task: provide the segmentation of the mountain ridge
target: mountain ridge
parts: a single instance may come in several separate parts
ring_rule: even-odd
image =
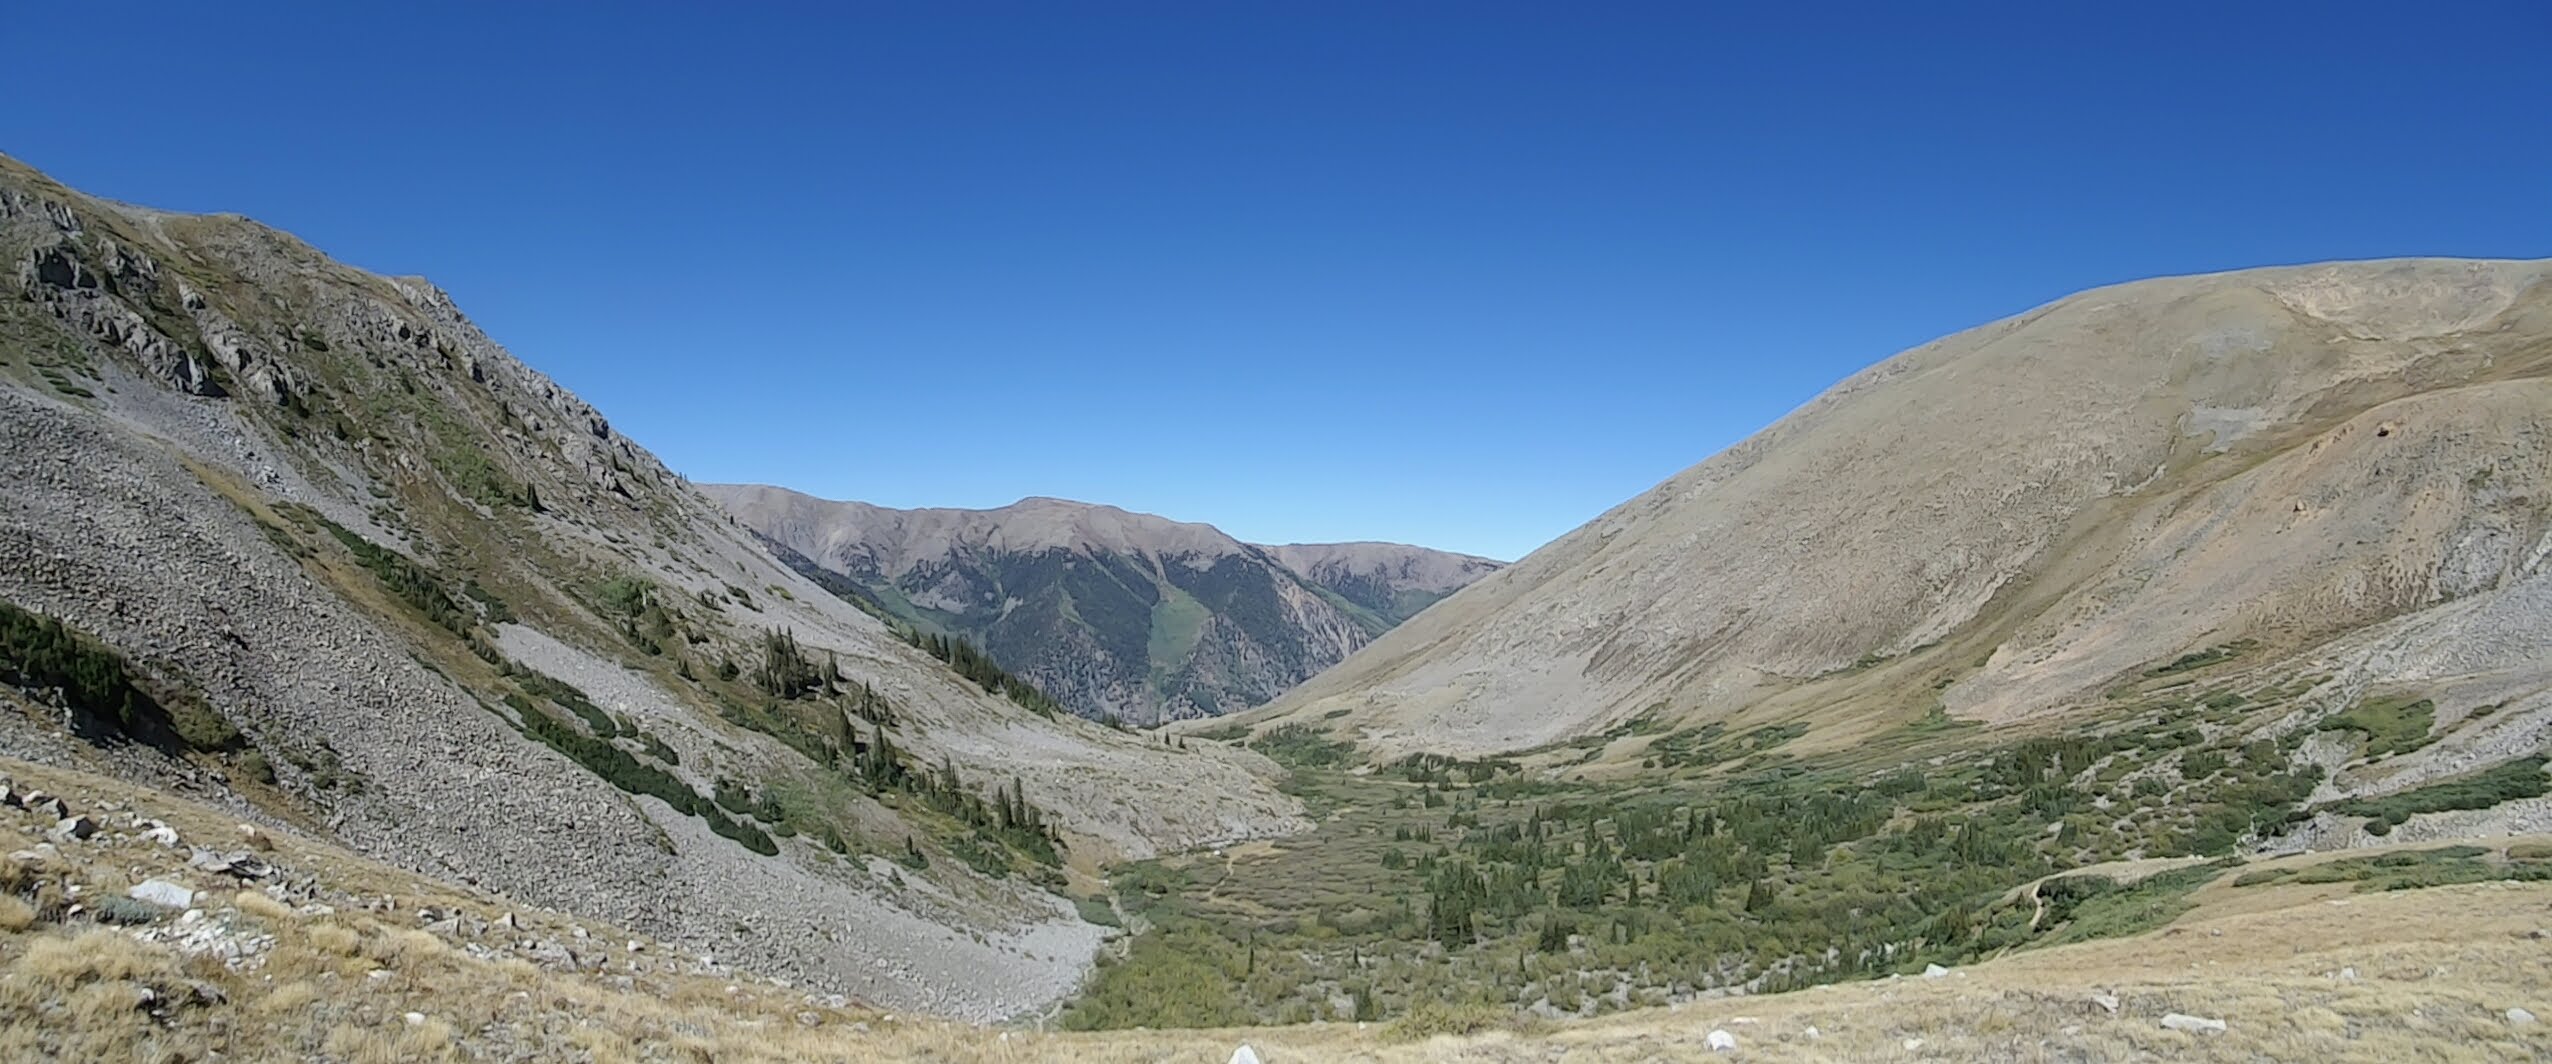
[[[2545,261],[2385,260],[2163,278],[2098,288],[1920,346],[1856,373],[1754,436],[1634,497],[1424,615],[1245,720],[1324,720],[1385,750],[1484,753],[1530,748],[1651,715],[1669,721],[1812,713],[1821,700],[1867,715],[1922,711],[1851,689],[1863,670],[1940,683],[1948,712],[1989,722],[2024,719],[2079,702],[2107,679],[2216,643],[2263,637],[2282,655],[2389,617],[2530,580],[2543,526],[2542,378],[2552,361]],[[2382,515],[2396,505],[2421,519],[2397,536]],[[2246,594],[2209,593],[2215,580],[2247,580]]]
[[[1109,505],[1035,496],[991,509],[929,508],[906,510],[829,500],[770,485],[702,485],[746,526],[830,572],[861,584],[879,607],[918,627],[960,635],[1084,715],[1148,723],[1175,716],[1214,715],[1263,702],[1471,579],[1496,569],[1493,561],[1397,544],[1261,545],[1245,543],[1210,525],[1136,513]],[[1077,572],[1083,560],[1097,572]]]
[[[1102,934],[1058,894],[1080,867],[1290,829],[1299,815],[1262,758],[1209,745],[1186,751],[1019,706],[969,681],[791,570],[595,409],[485,337],[438,287],[352,269],[256,221],[105,206],[0,155],[0,476],[0,600],[54,645],[78,647],[86,677],[125,675],[200,725],[186,744],[144,742],[129,714],[79,684],[0,698],[0,746],[211,800],[246,818],[289,824],[399,867],[624,925],[696,953],[752,956],[765,971],[883,1003],[987,1019],[1036,1010],[1071,992]]]

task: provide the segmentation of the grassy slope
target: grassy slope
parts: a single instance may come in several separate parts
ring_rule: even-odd
[[[1148,659],[1151,663],[1151,684],[1156,692],[1161,690],[1169,678],[1180,671],[1194,652],[1209,614],[1205,606],[1186,592],[1164,581],[1162,585],[1163,595],[1153,608],[1147,644]]]
[[[224,890],[199,902],[211,921],[274,942],[241,971],[81,919],[41,919],[28,901],[77,883],[88,897],[120,892],[137,872],[187,879],[178,853],[137,838],[62,844],[60,861],[8,864],[0,905],[0,1059],[130,1059],[221,1050],[232,1059],[440,1060],[490,1057],[599,1060],[1085,1062],[1220,1060],[1245,1041],[1270,1061],[1708,1060],[1707,1032],[1727,1028],[1753,1058],[1792,1059],[2508,1059],[2552,1053],[2552,1029],[2510,1027],[2505,1008],[2552,1009],[2552,970],[2529,933],[2543,925],[2552,885],[2487,883],[2365,894],[2359,881],[2238,887],[2222,878],[2188,895],[2192,909],[2153,934],[2011,954],[1934,980],[1913,979],[1634,1011],[1591,1021],[1521,1024],[1476,1012],[1444,1011],[1393,1024],[1076,1034],[1000,1031],[837,1008],[750,976],[708,972],[622,932],[421,879],[285,832],[268,857],[292,878],[311,877],[328,912]],[[0,760],[0,771],[92,810],[112,802],[167,821],[192,842],[236,836],[229,815],[100,777]],[[580,972],[534,962],[519,943],[558,941],[601,966]],[[424,908],[493,923],[510,912],[522,929],[473,935],[423,920]],[[2204,1037],[2162,1030],[2158,1019],[2173,1010],[2227,1020],[2228,1033]],[[18,812],[0,809],[0,850],[32,847],[37,825]],[[2258,867],[2301,871],[2366,854],[2290,858]],[[2121,1000],[2115,1015],[2088,1003],[2101,991]],[[152,1008],[134,1007],[144,987],[159,998]]]

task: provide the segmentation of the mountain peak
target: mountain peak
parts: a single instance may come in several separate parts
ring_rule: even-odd
[[[1211,525],[1177,521],[1100,504],[1037,496],[995,509],[892,509],[854,502],[832,502],[771,486],[709,485],[702,488],[748,526],[830,575],[857,584],[876,607],[923,629],[960,634],[1080,713],[1145,721],[1233,711],[1263,703],[1436,600],[1499,567],[1491,561],[1401,545],[1368,543],[1263,548],[1240,542]]]

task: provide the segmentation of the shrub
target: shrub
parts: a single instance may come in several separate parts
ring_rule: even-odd
[[[2431,700],[2385,699],[2365,702],[2324,720],[2315,731],[2347,731],[2361,736],[2365,743],[2365,756],[2371,758],[2412,752],[2429,744],[2434,723],[2434,704]]]
[[[58,621],[0,602],[0,681],[23,687],[59,689],[71,708],[113,724],[127,737],[162,745],[170,737],[190,748],[211,752],[237,749],[243,738],[228,720],[189,693],[170,691],[158,696],[134,673],[123,656]]]
[[[1352,743],[1331,739],[1311,726],[1302,724],[1287,724],[1270,730],[1247,745],[1253,749],[1282,764],[1294,767],[1319,767],[1343,764],[1351,757],[1354,748]]]
[[[2541,796],[2552,790],[2552,780],[2543,773],[2546,757],[2534,756],[2510,761],[2475,773],[2443,780],[2397,794],[2333,802],[2325,807],[2336,814],[2371,818],[2366,830],[2377,835],[2388,834],[2392,827],[2416,814],[2445,811],[2486,809],[2508,801]]]

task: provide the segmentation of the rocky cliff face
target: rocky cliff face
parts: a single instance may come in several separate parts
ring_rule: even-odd
[[[2552,632],[2538,609],[2552,572],[2552,263],[2417,260],[2296,267],[2148,281],[2091,291],[1906,352],[1854,376],[1756,436],[1631,500],[1388,634],[1247,721],[1308,721],[1390,750],[1520,750],[1629,722],[1790,717],[1836,723],[1903,721],[1931,711],[1996,724],[2098,709],[2107,686],[2193,654],[2227,655],[2285,676],[2349,677],[2334,706],[2370,686],[2412,682],[2437,695],[2441,721],[2505,701],[2473,748],[2539,746],[2552,678],[2539,652]]]
[[[242,218],[163,214],[85,197],[0,157],[0,483],[0,606],[63,621],[161,696],[223,722],[186,743],[133,743],[63,688],[0,701],[0,747],[106,770],[309,829],[396,865],[616,922],[704,953],[753,955],[763,968],[890,1005],[989,1016],[1037,1007],[1069,990],[1099,936],[1046,888],[1062,880],[1046,845],[1095,861],[1281,831],[1299,823],[1263,760],[1219,748],[1176,751],[1069,718],[1047,719],[972,685],[788,568],[598,412],[490,342],[431,284],[350,270],[286,235]],[[1033,825],[991,811],[1034,807]]]
[[[927,630],[959,634],[1079,713],[1140,723],[1227,713],[1262,704],[1333,663],[1445,593],[1498,567],[1488,560],[1384,543],[1264,547],[1240,543],[1215,528],[1078,502],[1035,498],[995,510],[895,510],[853,502],[833,502],[765,486],[713,485],[704,489],[757,532],[858,585],[881,609]]]

